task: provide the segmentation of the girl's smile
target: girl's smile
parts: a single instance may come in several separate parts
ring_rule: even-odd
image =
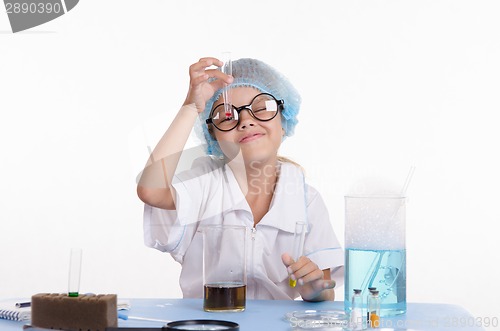
[[[239,141],[240,144],[245,143],[251,142],[260,138],[265,135],[263,134],[265,133],[256,132],[255,133],[251,133],[246,135],[242,138]]]

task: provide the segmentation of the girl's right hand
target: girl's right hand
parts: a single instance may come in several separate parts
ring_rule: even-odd
[[[223,65],[223,62],[213,57],[208,57],[206,58],[202,58],[197,62],[191,65],[189,69],[190,80],[190,84],[187,96],[184,105],[194,104],[198,112],[199,113],[203,112],[205,107],[206,102],[210,99],[217,90],[223,88],[225,84],[229,84],[233,82],[233,77],[225,74],[217,69],[207,69],[211,66],[214,65],[219,67]],[[215,78],[215,80],[209,82],[209,78]]]

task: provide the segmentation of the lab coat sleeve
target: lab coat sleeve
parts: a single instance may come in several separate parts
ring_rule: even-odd
[[[158,208],[145,204],[144,209],[144,219],[143,224],[144,238],[144,242],[146,246],[157,249],[163,252],[173,252],[179,245],[184,234],[185,226],[180,225],[177,218],[177,212],[174,210],[167,210]]]
[[[319,193],[311,187],[308,187],[308,205],[307,209],[309,228],[309,232],[306,237],[304,251],[306,256],[316,263],[321,270],[330,269],[332,278],[336,281],[337,287],[344,283],[344,252],[333,229],[325,203]]]
[[[143,224],[144,238],[145,245],[162,251],[171,253],[175,260],[182,263],[183,256],[193,237],[197,229],[197,224],[201,217],[201,212],[204,208],[207,192],[210,189],[213,178],[212,173],[220,167],[209,158],[205,157],[194,161],[192,169],[181,173],[175,176],[172,184],[175,190],[176,198],[176,210],[167,210],[153,207],[146,204],[144,210],[144,220]]]

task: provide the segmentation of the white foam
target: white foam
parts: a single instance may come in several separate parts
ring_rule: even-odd
[[[350,248],[374,250],[397,250],[405,248],[405,198],[397,195],[358,195],[358,196],[345,196],[345,244],[346,248]]]

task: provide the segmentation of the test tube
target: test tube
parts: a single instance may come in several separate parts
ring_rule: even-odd
[[[68,297],[78,297],[79,293],[80,279],[81,272],[82,248],[71,248],[70,259],[69,276],[68,287]]]
[[[292,254],[293,261],[297,261],[303,253],[304,242],[305,238],[305,234],[307,229],[307,225],[305,222],[299,221],[300,222],[296,222],[295,229],[294,238],[294,242]],[[294,280],[290,278],[289,281],[289,286],[291,287],[295,287],[297,283],[297,280]]]
[[[228,119],[233,118],[233,113],[231,100],[230,96],[230,92],[226,83],[223,90],[224,105],[225,104],[224,108],[225,112],[226,119]],[[222,59],[221,59],[223,63],[221,70],[224,74],[228,75],[232,75],[232,67],[231,52],[222,52]],[[234,116],[236,117],[237,115],[236,113]]]

